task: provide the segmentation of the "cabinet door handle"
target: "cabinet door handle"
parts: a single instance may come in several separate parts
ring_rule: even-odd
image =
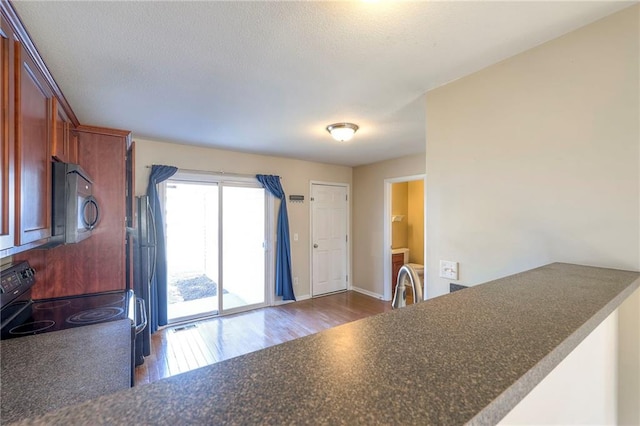
[[[313,247],[314,248],[318,248],[318,244],[314,244]]]

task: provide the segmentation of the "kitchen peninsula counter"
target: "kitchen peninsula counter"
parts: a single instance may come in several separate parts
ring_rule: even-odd
[[[65,406],[76,404],[104,395],[130,388],[131,364],[131,321],[127,319],[115,321],[0,341],[1,374],[0,403],[1,407],[0,422],[4,424],[32,416],[40,415]]]
[[[640,273],[567,264],[555,263],[430,300],[426,302],[361,320],[146,385],[140,386],[27,420],[25,424],[398,424],[495,424],[506,414],[640,285]]]

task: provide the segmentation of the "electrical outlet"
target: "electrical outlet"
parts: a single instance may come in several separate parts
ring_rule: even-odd
[[[440,267],[439,276],[443,278],[458,280],[458,262],[442,260],[440,260]]]
[[[298,286],[298,277],[296,277],[298,276],[294,277],[294,286]]]
[[[293,235],[293,239],[294,241],[298,241],[299,238],[298,233],[294,233]]]

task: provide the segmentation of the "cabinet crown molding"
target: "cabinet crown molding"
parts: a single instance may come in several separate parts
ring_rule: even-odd
[[[78,126],[79,122],[76,116],[53,77],[46,66],[35,45],[31,39],[29,34],[11,3],[7,0],[0,0],[0,14],[7,20],[13,31],[17,40],[21,42],[24,48],[28,53],[45,79],[47,85],[57,99],[59,104],[67,115],[74,126]]]

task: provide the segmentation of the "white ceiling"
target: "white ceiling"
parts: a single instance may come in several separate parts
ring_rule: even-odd
[[[181,2],[13,1],[14,5],[39,51],[81,123],[132,130],[135,137],[255,152],[353,166],[425,151],[424,92],[471,73],[633,4],[628,2],[573,1],[425,2]],[[324,127],[329,124],[342,121],[356,122],[361,128],[350,143],[333,142]]]

